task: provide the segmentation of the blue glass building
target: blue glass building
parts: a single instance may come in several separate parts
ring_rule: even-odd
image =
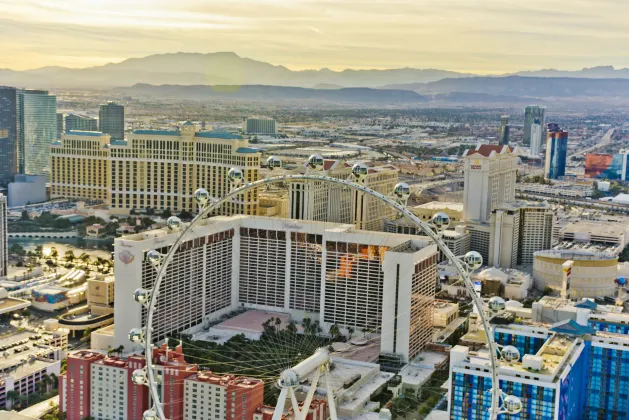
[[[17,171],[16,146],[17,148],[17,88],[0,86],[0,184],[6,185],[11,181],[13,176]]]
[[[568,144],[568,132],[562,130],[555,124],[548,124],[548,130],[546,147],[545,176],[548,179],[557,179],[566,175],[566,167]]]
[[[537,323],[533,325],[520,325],[495,327],[494,336],[500,346],[511,345],[517,347],[522,358],[513,364],[501,364],[500,387],[506,394],[518,396],[524,407],[518,415],[500,415],[499,420],[516,419],[565,420],[629,420],[629,319],[629,314],[612,314],[592,312],[582,326],[572,318],[544,327]],[[467,347],[457,346],[451,350],[451,373],[449,419],[454,420],[489,420],[489,408],[491,404],[491,375],[486,354],[470,352]],[[532,358],[544,361],[541,369],[536,368],[530,362]]]
[[[57,140],[57,124],[56,97],[40,90],[26,90],[18,92],[17,102],[18,138],[18,152],[19,172],[28,175],[41,175],[48,176],[50,171],[50,145]]]

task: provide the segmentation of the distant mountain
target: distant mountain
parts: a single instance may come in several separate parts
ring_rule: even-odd
[[[333,84],[324,83],[320,83],[312,87],[315,89],[327,89],[329,90],[340,89],[344,87],[339,85]]]
[[[543,103],[544,101],[538,98],[500,95],[492,95],[483,93],[461,92],[452,92],[448,93],[442,93],[430,95],[427,95],[426,98],[433,101],[442,101],[450,103],[463,103],[468,104],[472,103],[487,104],[495,103],[512,104],[520,103],[524,104],[535,103]]]
[[[476,77],[460,79],[446,79],[417,86],[413,91],[426,95],[456,92],[461,93],[472,93],[503,96],[530,97],[536,98],[555,97],[629,97],[629,79],[600,79],[578,78],[553,78],[509,76],[507,77]]]
[[[535,71],[524,71],[513,74],[516,75],[530,77],[561,77],[566,78],[570,77],[575,78],[629,78],[629,68],[616,69],[612,66],[597,66],[599,67],[586,68],[576,71],[566,71],[551,69],[546,69]]]
[[[344,87],[374,87],[392,83],[431,82],[446,78],[473,76],[468,74],[432,69],[415,69],[409,68],[385,70],[353,70],[333,71],[329,69],[293,71],[285,67],[241,57],[231,51],[205,54],[187,53],[161,54],[129,59],[122,62],[81,69],[71,69],[59,67],[44,67],[39,69],[23,71],[0,69],[0,84],[28,87],[69,88],[110,88],[120,86],[131,86],[138,83],[144,83],[156,85],[169,84],[194,85],[198,84],[213,85],[221,84],[232,85],[265,85],[310,87],[320,84],[332,84]]]
[[[190,86],[174,85],[163,85],[157,86],[146,84],[137,84],[129,88],[118,88],[113,90],[129,95],[135,96],[198,99],[196,100],[212,99],[248,100],[263,101],[281,101],[286,100],[339,102],[346,103],[371,103],[384,104],[421,103],[427,101],[424,97],[413,91],[385,89],[357,88],[325,89],[317,89],[293,87],[257,85],[236,86],[232,85],[194,85]]]
[[[324,89],[338,89],[342,87],[365,87],[421,91],[429,84],[445,80],[482,79],[502,79],[506,76],[518,76],[524,78],[629,79],[629,69],[615,69],[610,66],[593,67],[575,71],[564,71],[551,69],[520,72],[503,76],[485,76],[434,69],[405,68],[382,70],[363,70],[347,69],[339,72],[328,69],[294,71],[282,66],[241,57],[232,52],[204,53],[176,53],[151,55],[146,57],[128,59],[121,62],[81,69],[72,69],[53,66],[24,71],[0,69],[0,85],[37,88],[78,88],[107,89],[141,83],[156,85],[256,85],[285,86]],[[477,82],[464,82],[468,86]]]

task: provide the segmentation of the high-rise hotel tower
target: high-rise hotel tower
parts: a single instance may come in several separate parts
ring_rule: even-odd
[[[59,142],[51,145],[51,197],[67,197],[102,200],[109,203],[112,213],[127,214],[132,210],[151,208],[158,211],[169,209],[174,212],[188,211],[196,212],[196,205],[193,196],[197,188],[206,188],[212,197],[222,197],[230,191],[227,173],[231,167],[241,168],[247,181],[251,182],[259,179],[260,151],[248,146],[247,140],[238,135],[224,132],[196,132],[192,123],[187,122],[177,131],[137,130],[124,141],[111,141],[109,135],[96,132],[81,132],[73,131],[65,134]],[[258,198],[257,189],[243,194],[236,199],[222,206],[220,214],[257,214]]]

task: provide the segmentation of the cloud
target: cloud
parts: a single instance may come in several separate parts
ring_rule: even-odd
[[[329,67],[334,69],[353,68],[430,67],[463,71],[500,72],[550,67],[577,68],[605,64],[629,66],[625,47],[629,31],[624,19],[629,13],[629,2],[622,0],[528,0],[524,2],[497,0],[328,0],[107,0],[0,0],[3,16],[0,20],[0,38],[5,54],[0,56],[0,66],[19,69],[56,65],[77,67],[102,64],[125,57],[138,57],[151,54],[184,51],[208,52],[233,51],[240,55],[297,69]]]

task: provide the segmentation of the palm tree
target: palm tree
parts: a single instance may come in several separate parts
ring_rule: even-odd
[[[307,317],[306,316],[303,320],[303,324],[304,330],[305,333],[309,333],[311,328],[312,322],[311,324],[311,319]]]
[[[339,336],[340,334],[340,330],[337,324],[336,323],[332,325],[329,330],[330,335],[335,338]]]
[[[6,392],[7,405],[7,409],[9,410],[12,408],[14,401],[20,397],[20,396],[19,392],[15,391],[16,390],[13,390]]]
[[[64,257],[67,262],[72,263],[76,258],[73,251],[71,250],[67,250]]]
[[[52,388],[57,388],[58,384],[58,378],[55,373],[51,373],[49,376],[51,384],[54,387]]]
[[[50,376],[48,374],[44,374],[42,377],[41,382],[42,386],[46,389],[45,390],[46,393],[50,392],[50,385],[52,384],[52,380]]]
[[[351,326],[347,328],[349,336],[348,339],[351,339],[352,336],[355,331],[355,329]]]
[[[89,263],[90,259],[90,257],[87,253],[83,252],[79,257],[79,260],[87,267]]]

